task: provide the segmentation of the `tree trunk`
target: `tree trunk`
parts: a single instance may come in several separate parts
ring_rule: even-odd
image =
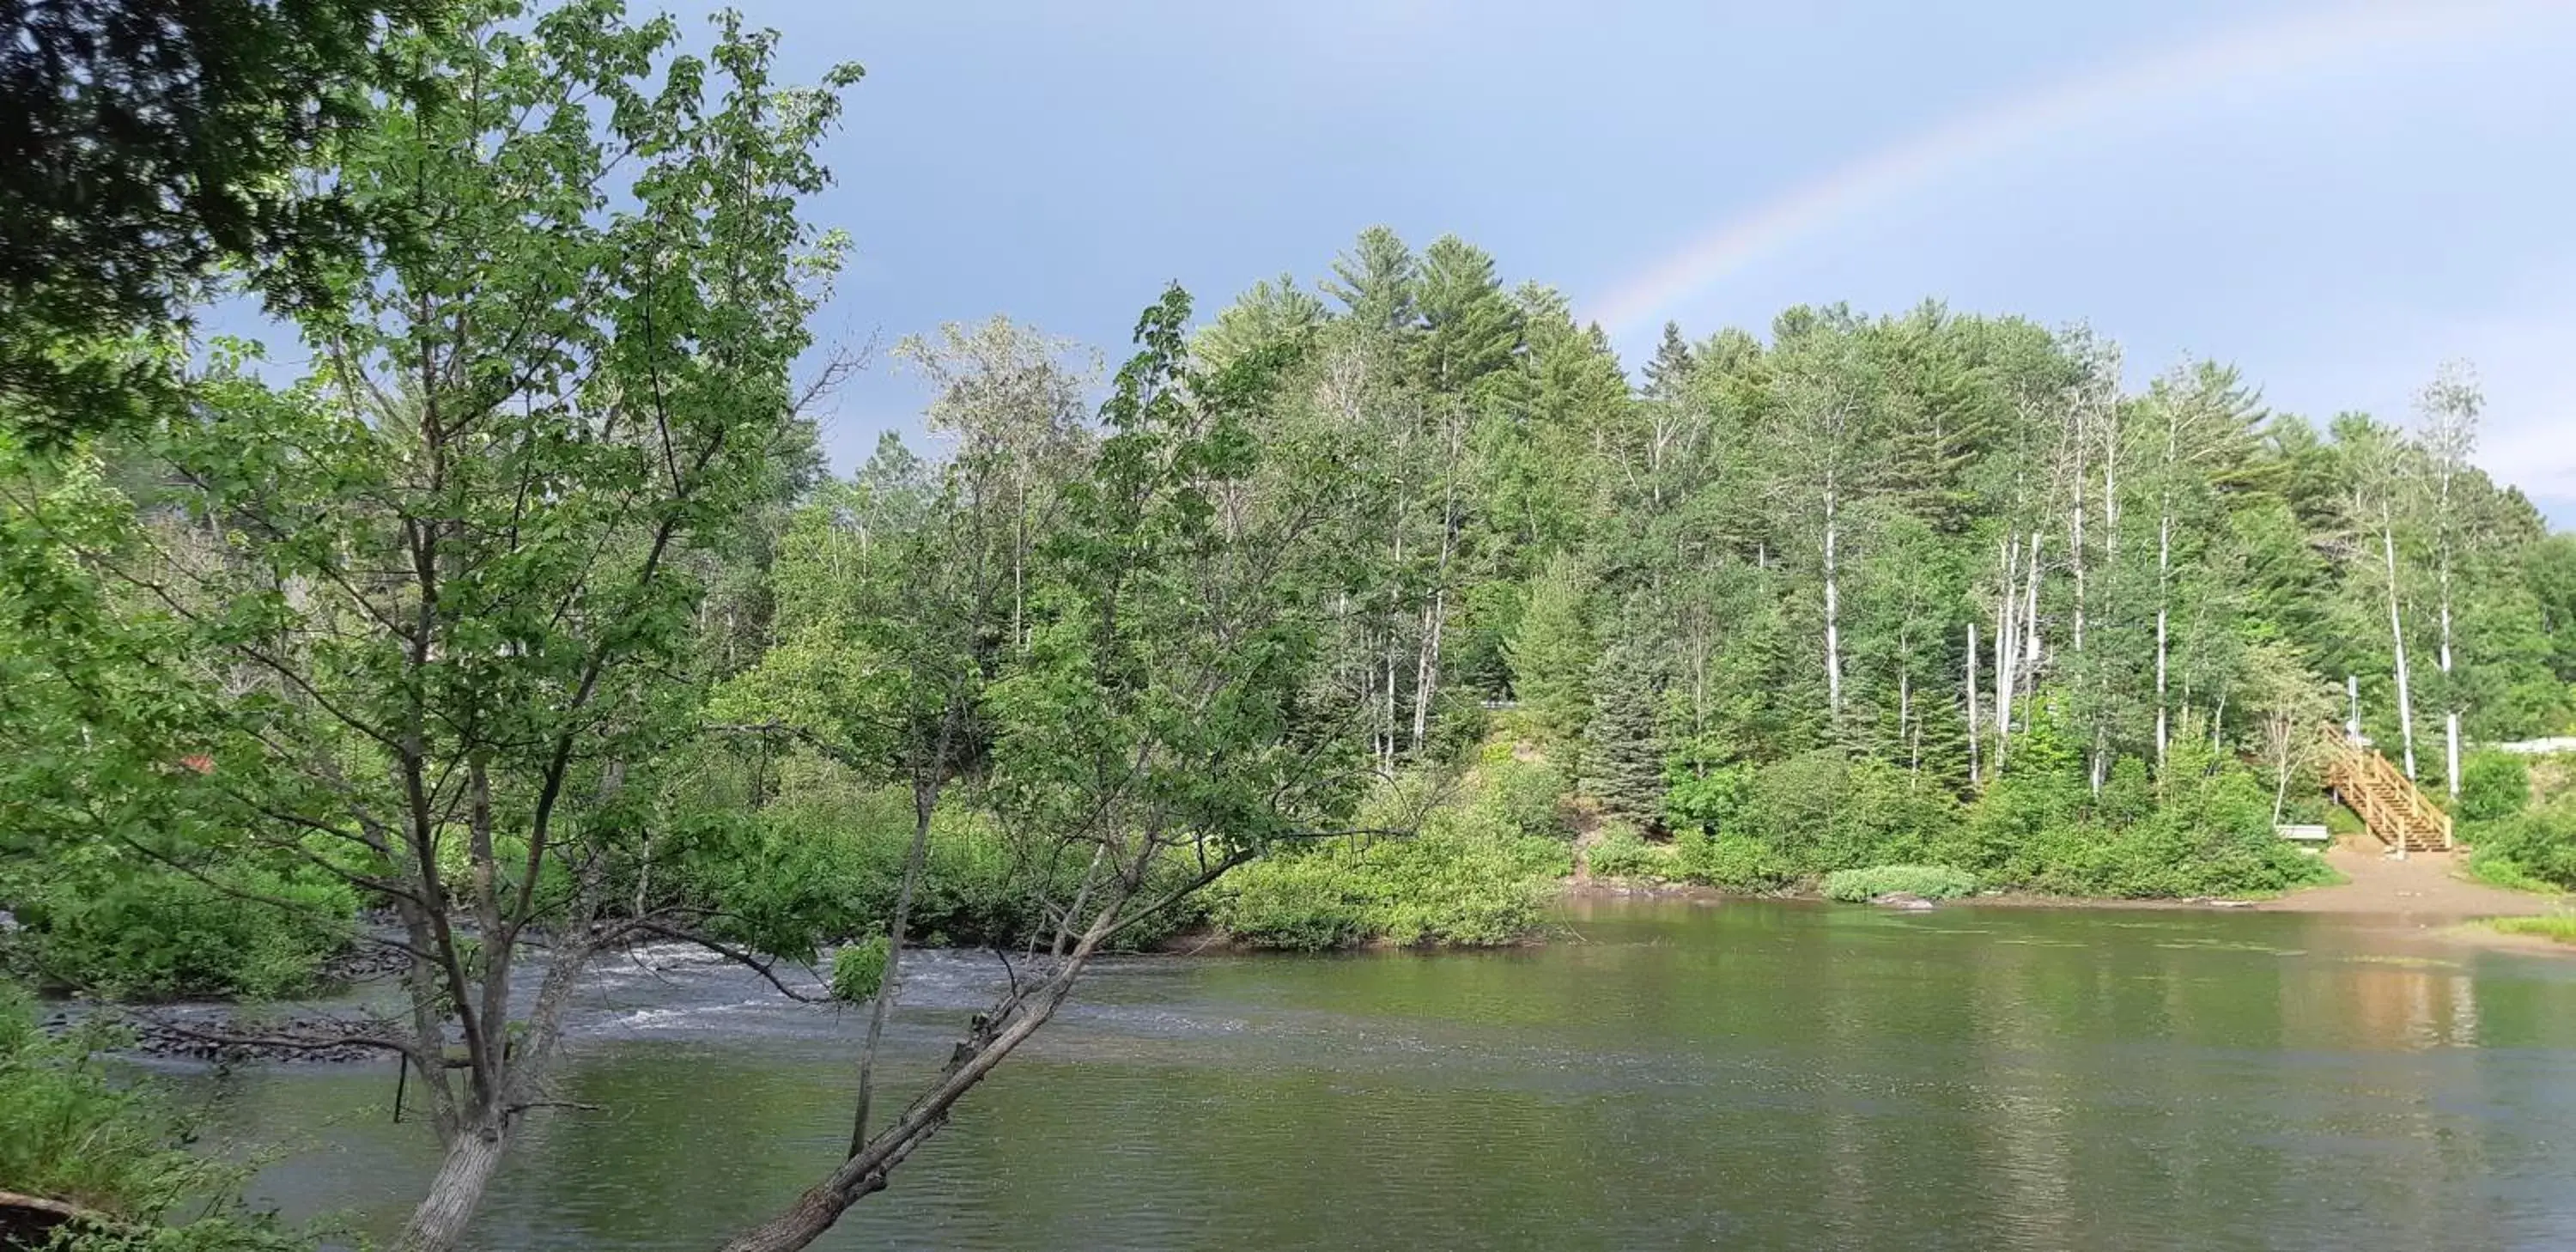
[[[1979,648],[1976,623],[1972,620],[1967,625],[1966,680],[1966,723],[1971,782],[1978,780],[1981,776],[1979,733],[1978,684],[1978,654]]]
[[[2072,649],[2080,657],[2085,647],[2087,589],[2084,540],[2085,536],[2085,451],[2087,441],[2080,410],[2074,440],[2076,450],[2070,515],[2069,561],[2073,587],[2072,622]]]
[[[2447,792],[2454,802],[2460,793],[2460,758],[2461,754],[2460,717],[2453,675],[2452,627],[2448,571],[2446,567],[2442,576],[2440,619],[2442,636],[2438,658],[2442,682],[2442,694],[2445,707],[2445,762]]]
[[[503,1158],[508,1135],[504,1123],[489,1121],[458,1134],[452,1141],[424,1199],[419,1203],[396,1245],[397,1252],[446,1252],[457,1247],[477,1210],[482,1197]]]
[[[805,1191],[786,1211],[724,1243],[722,1252],[797,1252],[823,1236],[856,1201],[885,1188],[888,1173],[943,1125],[953,1105],[1048,1021],[1069,995],[1090,955],[1109,930],[1116,906],[1112,905],[1074,947],[1054,976],[1010,1009],[1007,1024],[996,1022],[977,1029],[943,1076],[857,1154],[850,1156],[828,1178]]]
[[[1901,739],[1907,738],[1912,715],[1910,693],[1910,673],[1900,669],[1900,680],[1899,691],[1900,701],[1898,733]],[[1909,774],[1920,773],[1919,747],[1913,752],[1909,765]]]
[[[2014,655],[2019,633],[2014,620],[2014,592],[2018,547],[2015,536],[2006,536],[1999,557],[2000,576],[1995,641],[1994,746],[1991,754],[1993,776],[1999,778],[2006,762],[2014,693],[2013,684],[2018,658]]]
[[[954,707],[943,714],[933,758],[925,777],[916,779],[914,790],[916,822],[895,904],[888,925],[888,948],[873,1002],[859,1063],[849,1153],[855,1156],[866,1144],[875,1065],[885,1024],[898,993],[901,956],[907,937],[908,917],[926,859],[927,842],[940,795],[954,722]]]
[[[2280,720],[2277,714],[2265,729],[2272,748],[2276,770],[2276,785],[2272,820],[2275,826],[2279,826],[2285,811],[2286,795],[2290,773],[2290,737],[2295,731],[2295,727]]]
[[[1837,500],[1833,475],[1828,471],[1824,495],[1824,624],[1828,687],[1829,715],[1839,724],[1842,710],[1842,674],[1838,621]]]
[[[2115,405],[2103,429],[2102,545],[2105,551],[2106,617],[2116,617],[2121,582],[2119,572],[2120,507],[2117,470],[2120,445],[2119,421]],[[2109,680],[2106,676],[2096,678],[2090,775],[2092,793],[2098,797],[2107,781],[2109,748],[2107,719],[2103,711],[2107,703]]]
[[[2383,501],[2383,552],[2391,623],[2395,681],[2399,712],[2405,772],[2411,780],[2417,776],[2412,717],[2410,674],[2404,639],[2393,542],[2393,523],[2387,513],[2387,505]]]
[[[1399,740],[1398,667],[1401,648],[1399,623],[1405,615],[1396,581],[1401,579],[1405,552],[1405,529],[1409,500],[1399,495],[1393,508],[1391,530],[1391,570],[1396,576],[1388,588],[1384,661],[1385,686],[1382,709],[1383,744],[1382,761],[1384,770],[1392,772],[1398,753]]]
[[[2170,598],[2169,577],[2171,517],[2169,513],[2159,519],[2158,602],[2155,627],[2155,687],[2156,697],[2155,742],[2159,773],[2164,769],[2169,746],[2168,675]]]
[[[1456,489],[1453,481],[1444,500],[1442,544],[1437,564],[1432,602],[1426,613],[1426,630],[1420,653],[1412,737],[1413,750],[1418,757],[1426,744],[1431,704],[1439,686],[1442,635],[1445,631],[1445,596],[1447,577],[1455,553],[1457,530]],[[1456,441],[1453,436],[1450,450],[1453,461],[1457,453]]]
[[[2171,536],[2173,521],[2173,490],[2179,456],[2180,412],[2169,398],[2164,406],[2167,425],[2167,441],[2159,486],[2159,546],[2157,572],[2156,669],[2156,719],[2155,740],[2160,787],[2169,749],[2169,714],[2167,706],[2169,651]]]
[[[1435,604],[1425,606],[1423,613],[1423,637],[1417,647],[1415,685],[1412,715],[1410,749],[1418,758],[1423,751],[1427,735],[1429,711],[1435,680],[1437,625],[1437,592],[1435,592]]]
[[[2031,536],[2026,579],[2025,605],[2023,612],[2024,645],[2016,651],[2023,667],[2023,678],[2020,685],[2025,692],[2036,692],[2038,675],[2043,661],[2036,606],[2041,573],[2041,554],[2042,538],[2035,528]],[[2025,699],[2023,719],[2026,726],[2032,716],[2030,709],[2035,700]]]

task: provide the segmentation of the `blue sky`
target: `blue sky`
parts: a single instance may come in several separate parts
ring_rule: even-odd
[[[1494,252],[1507,276],[1557,285],[1585,316],[1605,316],[1633,366],[1668,315],[1696,336],[1729,324],[1758,328],[1789,303],[1839,301],[1888,312],[1933,295],[1963,309],[2086,322],[2123,343],[2136,380],[2189,354],[2236,362],[2277,407],[2322,417],[2347,408],[2403,418],[2410,392],[2448,356],[2479,366],[2491,401],[2481,462],[2576,524],[2576,75],[2576,0],[2391,0],[2385,3],[2058,2],[1741,4],[1635,0],[1395,0],[842,3],[764,0],[743,5],[754,22],[784,31],[789,71],[809,78],[834,59],[868,66],[827,156],[840,180],[813,213],[852,234],[858,251],[819,330],[851,343],[1002,313],[1117,355],[1136,310],[1176,278],[1211,312],[1252,281],[1287,271],[1311,280],[1361,227],[1384,222],[1418,244],[1452,231]],[[826,436],[844,469],[887,427],[912,428],[922,387],[884,360],[839,396]],[[1737,241],[1717,270],[1636,301],[1710,237]]]

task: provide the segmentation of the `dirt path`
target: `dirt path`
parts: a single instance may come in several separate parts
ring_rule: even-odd
[[[2453,921],[2482,917],[2536,915],[2559,911],[2564,906],[2548,897],[2495,887],[2468,880],[2454,854],[2417,853],[2400,862],[2385,856],[2373,845],[2342,843],[2324,853],[2329,864],[2351,880],[2345,883],[2293,892],[2257,906],[2272,911],[2390,915],[2416,918],[2426,922]]]

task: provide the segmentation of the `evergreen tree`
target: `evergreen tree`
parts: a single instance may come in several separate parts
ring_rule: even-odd
[[[1332,263],[1333,277],[1321,283],[1322,290],[1343,304],[1346,317],[1353,326],[1365,334],[1402,334],[1416,327],[1421,266],[1408,248],[1387,226],[1372,226],[1363,231],[1351,248]]]
[[[1593,705],[1586,732],[1587,746],[1583,759],[1589,771],[1589,787],[1608,813],[1645,829],[1654,829],[1661,815],[1666,752],[1661,732],[1660,689],[1656,669],[1645,646],[1624,640],[1604,650],[1593,667],[1590,686]]]

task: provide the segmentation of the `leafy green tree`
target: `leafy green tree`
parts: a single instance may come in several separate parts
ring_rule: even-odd
[[[361,125],[370,92],[400,89],[402,65],[384,56],[388,34],[444,19],[441,0],[105,0],[93,3],[13,3],[0,18],[0,321],[0,421],[49,446],[80,433],[135,423],[176,399],[165,363],[137,347],[188,316],[220,262],[239,261],[278,311],[317,297],[326,260],[357,245],[357,223],[348,202],[295,176],[332,143]]]
[[[2333,717],[2334,702],[2325,683],[2304,664],[2296,649],[2281,639],[2273,638],[2256,641],[2243,655],[2241,681],[2246,709],[2254,717],[2261,754],[2274,776],[2272,822],[2281,822],[2293,779],[2304,773],[2314,773],[2323,744],[2320,736]]]
[[[819,89],[784,88],[770,78],[776,38],[724,21],[711,57],[680,54],[668,20],[629,26],[614,4],[592,0],[520,24],[496,9],[454,28],[398,35],[390,51],[417,74],[413,90],[368,100],[326,176],[385,236],[331,276],[335,301],[298,310],[316,372],[291,388],[272,387],[238,348],[221,353],[196,388],[198,411],[167,415],[151,446],[175,487],[152,515],[145,550],[81,549],[175,632],[199,688],[222,693],[199,724],[202,763],[176,780],[252,850],[298,858],[395,910],[408,995],[402,1019],[354,1040],[397,1053],[417,1071],[447,1155],[401,1242],[419,1250],[453,1247],[529,1110],[540,1105],[566,998],[595,951],[675,921],[650,896],[649,778],[687,727],[695,702],[685,673],[704,587],[694,556],[728,551],[760,508],[786,491],[802,433],[788,370],[809,341],[804,322],[838,249],[795,217],[827,177],[812,155],[856,70],[833,70]],[[532,997],[516,997],[520,953],[542,933],[553,956]]]
[[[1331,316],[1321,300],[1298,287],[1293,276],[1282,274],[1278,279],[1258,282],[1193,336],[1192,353],[1213,368],[1222,368],[1250,354],[1290,346],[1322,329]]]
[[[808,1246],[944,1124],[953,1105],[1051,1018],[1105,942],[1177,905],[1280,842],[1324,834],[1350,807],[1365,766],[1336,729],[1340,711],[1305,701],[1323,623],[1347,558],[1327,549],[1316,517],[1343,501],[1349,485],[1329,462],[1274,460],[1249,433],[1259,412],[1277,402],[1284,362],[1274,353],[1240,358],[1215,375],[1195,369],[1184,348],[1187,297],[1174,288],[1139,321],[1138,346],[1102,413],[1108,430],[1086,477],[1069,487],[1063,521],[1043,549],[1032,643],[985,692],[996,735],[984,795],[1033,860],[1088,862],[1071,897],[1045,901],[1053,930],[1042,960],[986,1013],[912,1102],[783,1213],[727,1244],[731,1252],[776,1252]]]
[[[1586,608],[1590,578],[1575,556],[1560,553],[1530,584],[1517,628],[1506,649],[1515,693],[1530,722],[1552,745],[1579,759],[1578,750],[1592,711],[1591,680],[1597,653]]]
[[[2535,540],[2522,552],[2517,563],[2538,614],[2537,629],[2545,646],[2546,665],[2560,683],[2576,683],[2576,535],[2558,533]]]

